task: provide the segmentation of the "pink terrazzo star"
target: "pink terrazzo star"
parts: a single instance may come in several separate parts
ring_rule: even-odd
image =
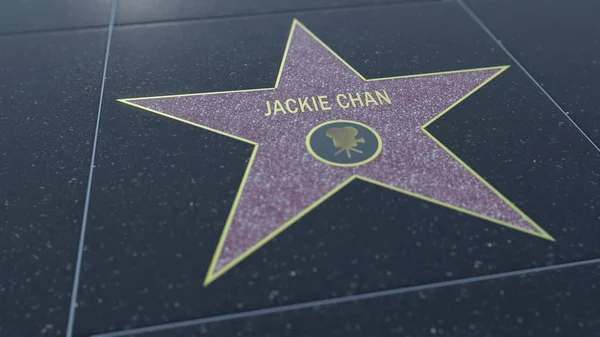
[[[424,126],[507,68],[501,67],[391,78],[366,80],[348,65],[301,24],[295,20],[275,88],[219,93],[210,93],[121,100],[126,103],[238,138],[256,145],[254,153],[239,191],[205,282],[210,283],[291,224],[353,178],[358,177],[421,198],[547,239],[553,239],[530,219],[456,158],[426,131]],[[372,161],[356,167],[337,167],[319,161],[306,150],[305,138],[315,126],[330,120],[350,120],[368,125],[380,135],[383,142],[383,151]],[[328,96],[330,111],[267,114],[266,102],[316,96]],[[371,92],[386,91],[392,103],[343,109],[334,101],[337,94]]]

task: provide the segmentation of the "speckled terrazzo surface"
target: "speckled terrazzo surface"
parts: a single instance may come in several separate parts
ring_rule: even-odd
[[[470,0],[466,3],[558,105],[558,107],[456,1],[371,2],[360,0],[303,3],[302,8],[289,1],[227,2],[176,0],[166,5],[155,1],[132,0],[115,3],[109,56],[105,60],[112,3],[100,1],[89,6],[0,2],[0,60],[0,336],[386,336],[595,336],[600,329],[597,278],[599,247],[600,152],[595,148],[596,75],[596,2]],[[333,119],[354,120],[372,127],[383,139],[382,153],[371,162],[355,167],[336,167],[320,162],[306,150],[305,137],[314,126]],[[293,19],[297,19],[366,79],[443,72],[447,74],[365,82],[298,25],[276,90],[232,94],[141,100],[135,102],[175,117],[248,139],[250,143],[116,101],[125,98],[242,90],[274,87]],[[265,115],[267,101],[326,94],[331,110]],[[385,91],[393,103],[342,109],[335,98],[338,93]],[[490,77],[495,77],[429,126],[424,134],[422,125]],[[436,139],[505,196],[501,199],[438,145]],[[217,273],[259,241],[262,246],[204,285],[212,262]],[[308,212],[301,211],[353,174],[363,176],[348,183]],[[258,148],[235,214],[230,213],[257,143]],[[232,226],[218,261],[213,259],[230,214]],[[303,216],[269,241],[260,241],[300,212]],[[384,186],[402,189],[473,213],[467,214]],[[555,238],[554,242],[536,236],[530,219]],[[98,134],[95,130],[100,98],[102,103]],[[475,215],[510,223],[513,229]],[[93,173],[90,180],[90,161],[95,147]],[[85,232],[80,236],[85,209]]]
[[[536,233],[542,232],[442,148],[421,129],[425,124],[502,71],[502,67],[446,74],[372,81],[363,80],[323,45],[302,24],[293,24],[289,48],[286,57],[277,89],[248,92],[127,100],[138,106],[258,143],[257,152],[232,215],[221,252],[217,252],[216,273],[225,268],[321,199],[328,193],[355,175],[369,179],[462,209]],[[334,120],[353,120],[369,126],[379,133],[385,144],[381,154],[374,161],[355,167],[337,167],[315,160],[307,150],[304,139],[313,128],[325,122]],[[296,101],[325,95],[331,102],[326,111],[310,103],[311,110],[275,114],[267,109],[266,102],[285,101],[291,97]],[[381,101],[365,105],[365,92],[376,96],[376,92],[385,92],[391,102]],[[351,104],[350,98],[357,99],[357,94],[362,99]],[[343,98],[333,100],[343,93]]]

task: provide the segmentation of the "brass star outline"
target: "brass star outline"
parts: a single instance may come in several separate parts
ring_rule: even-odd
[[[354,180],[358,179],[445,207],[535,236],[555,242],[555,239],[517,207],[455,154],[425,129],[431,124],[475,92],[508,69],[509,65],[419,74],[367,79],[357,71],[300,22],[294,18],[290,31],[274,87],[265,88],[173,95],[118,99],[117,101],[207,130],[253,145],[253,151],[238,190],[205,279],[204,286],[208,285],[231,269],[312,210]],[[273,90],[278,88],[294,32],[297,27],[301,27],[314,39],[339,60],[357,76],[365,82],[437,75],[497,69],[499,71],[479,85],[420,127],[421,130],[452,157],[516,212],[531,223],[539,232],[535,232],[452,205],[412,192],[357,175],[352,176],[333,189],[264,238],[216,272],[215,269],[221,253],[230,228],[259,146],[257,142],[230,134],[176,117],[133,103],[134,100],[206,95]]]

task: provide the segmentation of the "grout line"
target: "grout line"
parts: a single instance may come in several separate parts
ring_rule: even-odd
[[[276,10],[269,12],[255,12],[234,14],[222,15],[216,15],[205,17],[194,17],[179,19],[156,19],[147,21],[135,22],[115,23],[113,27],[140,27],[150,25],[163,24],[184,23],[209,20],[223,20],[239,18],[256,17],[290,14],[294,13],[305,14],[322,11],[349,10],[357,10],[373,8],[390,7],[409,5],[420,5],[434,3],[442,3],[454,0],[400,0],[402,1],[384,3],[351,5],[320,7],[309,7],[298,10],[296,9],[288,9]],[[61,28],[37,29],[18,31],[0,32],[0,38],[7,37],[57,33],[73,31],[85,31],[102,29],[107,26],[93,24],[89,25]]]
[[[185,23],[201,21],[213,21],[237,19],[241,19],[291,14],[300,15],[309,14],[315,12],[322,12],[344,10],[353,11],[377,8],[398,7],[405,6],[435,4],[454,0],[399,0],[394,2],[372,3],[337,6],[313,7],[309,7],[298,9],[283,9],[264,12],[255,12],[219,15],[219,14],[203,17],[196,17],[168,19],[157,19],[149,21],[117,23],[115,27],[134,27],[150,25],[158,25],[180,23]]]
[[[509,57],[533,82],[547,97],[566,117],[579,131],[594,147],[598,151],[600,152],[600,148],[579,126],[569,115],[557,102],[542,86],[525,68],[507,48],[502,43],[484,23],[470,7],[461,0],[456,0],[459,6],[463,8],[466,12],[494,41]]]
[[[116,9],[118,0],[111,0],[111,6],[105,55],[99,102],[91,158],[85,202],[79,241],[76,265],[73,283],[72,293],[68,321],[66,333],[66,337],[72,337],[73,333],[75,314],[77,306],[77,299],[79,284],[83,254],[89,207],[93,174],[95,165],[95,160],[101,115],[103,98],[107,71],[107,67],[112,36],[115,18]]]
[[[399,288],[348,296],[281,306],[237,313],[214,316],[184,321],[149,326],[138,328],[105,333],[97,334],[89,337],[122,337],[131,336],[135,334],[150,333],[179,328],[183,328],[197,325],[251,317],[285,312],[350,302],[370,299],[419,291],[430,290],[438,288],[461,285],[477,282],[486,281],[535,273],[549,271],[564,268],[569,268],[600,263],[600,258],[591,259],[548,266],[525,269],[488,275],[465,278],[413,286]]]
[[[91,24],[93,25],[76,26],[74,27],[56,28],[36,29],[20,31],[12,31],[4,32],[0,33],[0,39],[9,37],[16,37],[36,35],[51,34],[62,33],[66,32],[89,31],[100,30],[104,29],[108,26],[106,25]]]

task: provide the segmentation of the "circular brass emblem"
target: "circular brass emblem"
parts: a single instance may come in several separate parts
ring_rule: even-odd
[[[380,153],[382,149],[382,140],[375,130],[364,124],[358,122],[346,120],[337,120],[323,123],[317,126],[310,131],[306,138],[306,143],[308,151],[317,159],[330,165],[346,167],[362,165],[375,159]]]

